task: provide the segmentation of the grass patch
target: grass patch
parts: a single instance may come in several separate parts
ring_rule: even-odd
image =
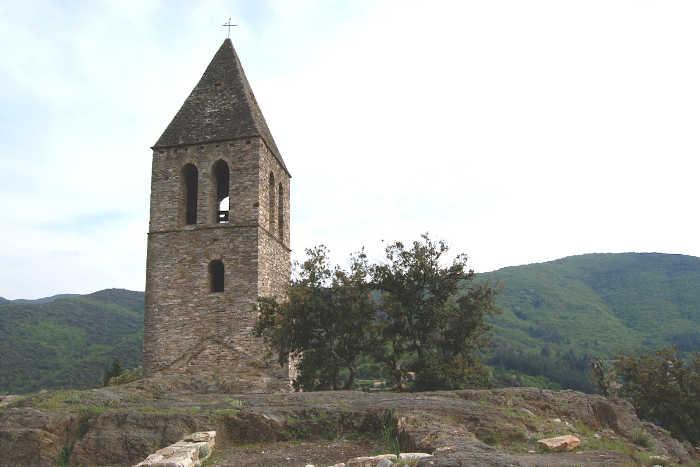
[[[79,411],[87,407],[106,410],[119,408],[123,406],[123,401],[118,398],[107,398],[95,390],[60,390],[42,393],[27,397],[19,406],[28,406],[47,411]]]
[[[41,392],[28,397],[22,402],[16,400],[13,404],[32,407],[42,410],[54,412],[91,413],[101,413],[120,410],[135,411],[144,413],[168,415],[172,414],[195,415],[211,415],[234,416],[245,406],[244,401],[229,397],[223,399],[215,404],[195,405],[170,405],[166,403],[160,404],[157,397],[149,397],[151,394],[116,392],[108,388],[103,389],[83,390],[62,390],[47,392]]]
[[[589,437],[582,439],[581,448],[589,450],[594,450],[613,451],[623,453],[632,456],[635,452],[634,448],[633,448],[622,439],[601,437],[602,438]]]
[[[585,438],[591,437],[595,434],[595,430],[594,430],[590,427],[584,423],[580,421],[575,421],[574,424],[574,431],[582,437],[587,437]]]
[[[142,407],[138,407],[138,411],[144,413],[163,415],[196,415],[204,412],[201,407],[197,406],[171,407],[143,406]]]
[[[62,448],[56,461],[56,467],[70,467],[70,462],[69,464],[70,457],[72,453],[74,445],[74,441]]]
[[[133,382],[144,378],[144,371],[142,367],[136,367],[138,368],[124,370],[121,375],[110,378],[108,382],[108,386],[114,386],[121,385]]]
[[[632,442],[637,445],[646,448],[650,449],[654,447],[653,441],[649,435],[643,429],[638,429],[633,432],[631,438]]]
[[[231,408],[227,408],[223,409],[216,409],[211,412],[213,415],[221,417],[234,417],[238,415],[240,411],[239,409]]]
[[[207,409],[211,414],[216,416],[223,417],[235,417],[243,409],[245,405],[244,401],[238,399],[228,398],[224,398],[223,401],[224,402],[223,407],[219,407],[212,409]]]
[[[51,392],[45,395],[41,394],[28,398],[31,406],[41,409],[51,411],[55,411],[68,408],[67,406],[78,404],[81,400],[80,391],[70,390],[58,390],[60,391]]]
[[[380,433],[382,441],[389,453],[399,455],[401,451],[399,432],[395,414],[390,410],[386,410],[382,416]]]

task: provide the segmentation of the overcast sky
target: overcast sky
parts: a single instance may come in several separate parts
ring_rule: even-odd
[[[221,25],[229,16],[240,25],[231,35],[275,139],[292,174],[292,247],[297,258],[306,247],[325,242],[340,259],[363,245],[378,253],[382,240],[411,239],[426,231],[468,254],[477,272],[589,252],[656,251],[700,256],[698,157],[700,153],[700,1],[621,0],[343,1],[318,0],[46,2],[0,2],[0,142],[2,221],[0,232],[0,297],[33,298],[59,293],[83,293],[110,287],[144,290],[151,147],[198,80],[226,34]]]

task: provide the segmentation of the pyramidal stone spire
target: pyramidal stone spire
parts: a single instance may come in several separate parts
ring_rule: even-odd
[[[153,149],[233,140],[260,136],[286,172],[286,167],[257,102],[231,40],[226,38],[216,53],[200,80],[185,101],[171,122],[153,147]]]
[[[231,393],[276,391],[289,389],[289,368],[268,355],[264,340],[251,334],[258,317],[250,310],[260,297],[285,298],[290,280],[290,199],[291,179],[259,108],[231,41],[227,39],[218,50],[201,78],[153,148],[145,295],[143,371],[149,377],[164,377],[176,388],[203,388]]]

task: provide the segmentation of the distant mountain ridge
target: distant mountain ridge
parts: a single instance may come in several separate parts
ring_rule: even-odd
[[[569,387],[590,390],[585,382],[586,356],[610,357],[619,352],[630,352],[675,344],[684,352],[700,351],[700,257],[654,253],[624,253],[620,254],[593,254],[569,257],[550,262],[504,268],[493,272],[478,274],[478,279],[502,284],[497,301],[504,312],[492,319],[494,349],[488,357],[499,374],[515,378],[501,383]],[[117,357],[127,368],[141,365],[144,293],[119,289],[108,289],[86,295],[67,294],[35,300],[0,301],[0,392],[25,392],[45,388],[95,386],[101,384],[103,369]]]
[[[141,363],[141,350],[144,298],[143,293],[117,289],[109,289],[86,295],[63,295],[46,299],[9,301],[0,304],[0,392],[25,392],[45,388],[70,387],[87,387],[99,385],[102,379],[104,368],[116,358],[129,368]]]
[[[59,294],[51,296],[34,299],[21,299],[9,300],[5,299],[5,301],[10,302],[17,304],[34,304],[49,303],[62,298],[76,297],[81,296],[78,294]]]
[[[569,257],[549,262],[507,268],[479,275],[481,279],[502,283],[503,287],[497,299],[503,313],[492,320],[494,327],[494,341],[507,367],[518,361],[519,354],[525,360],[535,358],[537,354],[552,361],[552,355],[570,353],[580,356],[610,357],[620,352],[631,352],[675,344],[683,352],[700,351],[700,258],[682,255],[654,253],[622,253],[618,254],[591,254]]]

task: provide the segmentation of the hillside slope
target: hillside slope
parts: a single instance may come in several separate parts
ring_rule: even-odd
[[[127,366],[140,365],[144,302],[143,293],[114,289],[110,289],[87,295],[61,296],[50,299],[12,301],[0,303],[0,392],[25,392],[43,388],[74,387],[81,388],[100,385],[104,368],[117,357]]]
[[[519,367],[508,358],[519,353],[524,361],[536,359],[535,355],[552,361],[554,355],[596,356],[609,357],[621,352],[630,352],[675,344],[684,352],[700,350],[700,258],[680,255],[649,253],[626,253],[622,254],[591,254],[564,258],[552,262],[510,267],[479,276],[502,286],[498,301],[503,313],[493,319],[495,344],[507,367]],[[579,362],[575,366],[586,366]],[[513,368],[521,371],[526,368]]]
[[[590,356],[610,357],[620,352],[629,352],[675,344],[683,351],[700,351],[700,258],[679,255],[630,253],[626,254],[592,254],[565,258],[551,262],[506,268],[477,276],[502,286],[498,301],[503,313],[492,319],[495,348],[488,358],[497,371],[502,385],[536,385],[554,388],[563,387],[592,391],[585,374]],[[103,369],[116,357],[127,367],[141,365],[144,293],[115,289],[110,289],[87,295],[62,295],[36,300],[0,301],[0,392],[26,392],[41,388],[88,387],[100,385]]]

